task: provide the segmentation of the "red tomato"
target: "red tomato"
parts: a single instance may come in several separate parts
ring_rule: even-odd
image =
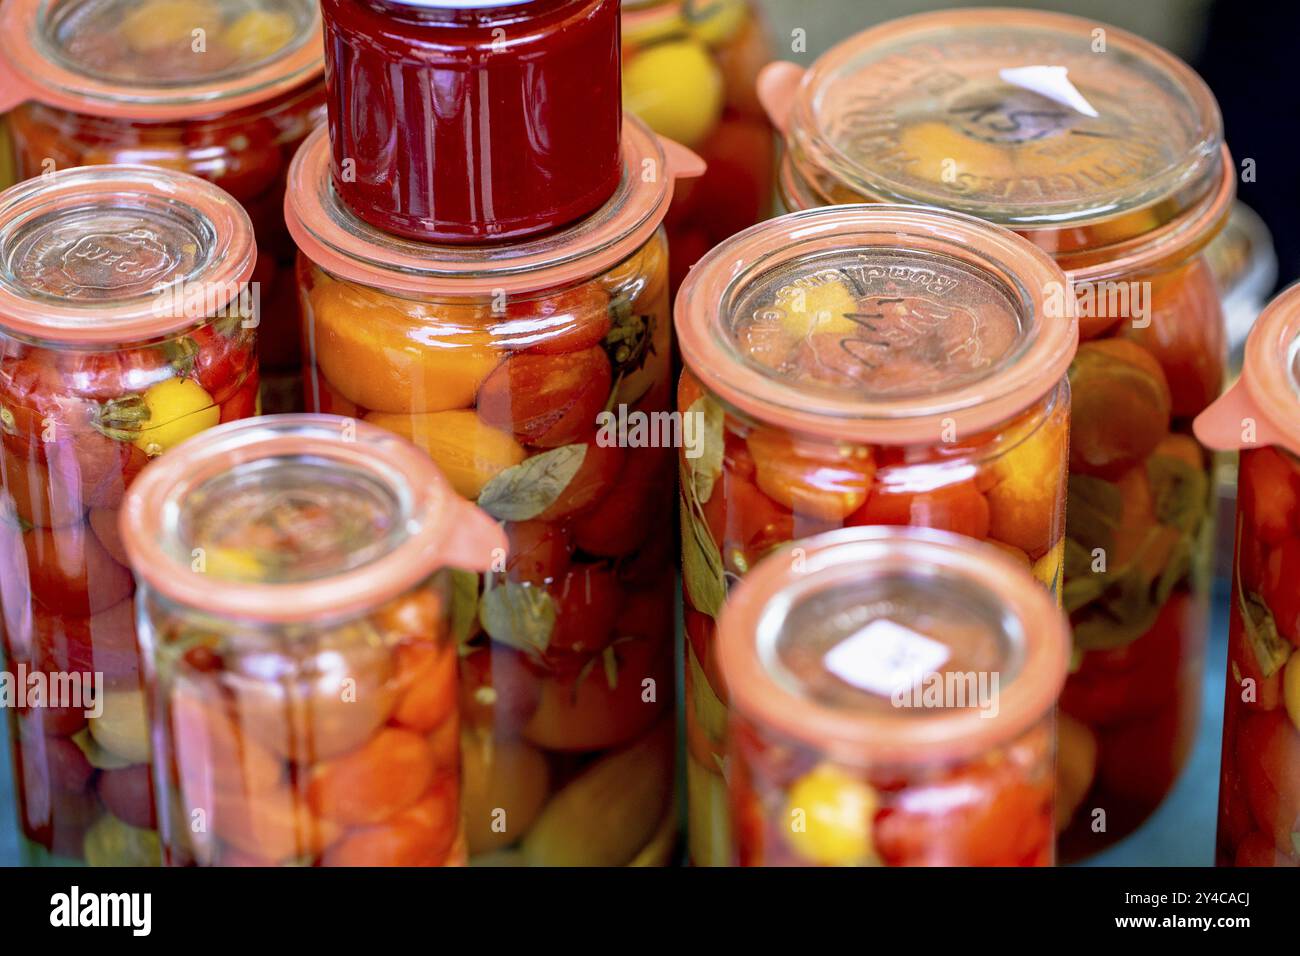
[[[419,802],[377,826],[354,830],[326,850],[321,865],[336,867],[416,867],[437,866],[444,863],[460,827],[457,788],[454,780],[444,778],[434,782],[428,794]]]
[[[1293,534],[1300,516],[1300,472],[1273,448],[1262,448],[1241,454],[1239,501],[1250,532],[1261,542],[1269,546],[1276,545]]]
[[[421,735],[403,729],[384,728],[358,750],[319,764],[312,769],[307,784],[308,799],[313,810],[321,818],[348,826],[377,824],[417,802],[434,779],[434,765],[428,745]]]
[[[845,520],[848,525],[878,525],[911,526],[945,530],[982,540],[988,536],[990,524],[990,510],[988,501],[980,492],[973,480],[966,480],[936,488],[909,492],[878,482],[872,489],[865,505]]]
[[[213,324],[200,327],[188,333],[186,347],[192,351],[192,366],[193,376],[217,404],[224,404],[237,388],[242,389],[239,383],[251,372],[255,372],[253,354],[253,335],[236,324],[234,329],[220,330]]]
[[[595,346],[581,351],[554,355],[522,353],[512,356],[487,377],[477,395],[477,412],[481,420],[503,430],[510,430],[521,443],[537,447],[552,448],[581,441],[596,430],[596,417],[608,401],[612,378],[610,362],[602,347]]]
[[[12,498],[18,517],[27,524],[50,528],[57,528],[77,524],[86,511],[81,501],[79,485],[75,479],[75,465],[72,471],[73,479],[69,480],[61,459],[72,457],[64,450],[47,449],[46,454],[56,456],[57,466],[52,470],[39,460],[0,453],[0,483]]]
[[[113,559],[124,566],[129,566],[129,560],[122,541],[118,524],[119,511],[96,507],[89,512],[89,524],[99,542]]]
[[[1098,736],[1098,779],[1100,787],[1108,794],[1135,808],[1154,809],[1170,789],[1189,752],[1195,732],[1195,715],[1200,701],[1190,694],[1171,701],[1157,713],[1101,730]]]
[[[1300,647],[1300,539],[1289,538],[1271,550],[1265,565],[1262,596],[1271,611],[1280,634],[1294,645]]]
[[[392,723],[422,733],[430,732],[452,715],[457,704],[457,654],[451,646],[440,647],[427,640],[399,645],[397,652],[398,668],[397,679],[399,698],[391,716]]]
[[[664,448],[646,448],[631,451],[619,482],[597,507],[574,523],[574,535],[577,546],[587,553],[604,557],[620,557],[631,554],[640,548],[653,528],[671,527],[672,484],[674,479],[672,450]]]
[[[704,516],[714,541],[718,544],[727,569],[738,574],[746,573],[763,556],[774,547],[793,540],[795,536],[795,522],[793,514],[766,496],[751,479],[727,468],[724,463],[724,469],[703,509]]]
[[[220,423],[226,423],[256,416],[260,387],[260,375],[254,370],[245,380],[242,386],[228,398],[221,403],[221,412]]]
[[[58,789],[70,793],[80,793],[85,791],[94,774],[94,769],[89,763],[80,747],[70,739],[63,737],[45,737],[43,745],[45,750],[46,764],[52,785]]]
[[[568,569],[573,549],[573,543],[568,528],[551,522],[532,520],[507,523],[506,528],[509,543],[506,570],[512,580],[542,586],[556,579]]]
[[[577,472],[559,496],[538,518],[543,521],[554,521],[579,515],[591,509],[612,491],[621,474],[626,456],[625,450],[616,445],[602,446],[593,439],[588,444],[583,462]]]
[[[133,600],[125,600],[90,617],[75,617],[52,613],[36,608],[34,614],[34,652],[37,665],[43,670],[73,673],[103,673],[106,684],[115,687],[135,687],[139,685],[139,665]]]
[[[878,814],[874,827],[876,847],[887,864],[909,866],[1012,866],[1054,841],[1051,781],[1036,785],[1023,777],[1024,770],[1008,765],[989,767],[971,766],[935,783],[908,787],[893,795],[890,805]]]
[[[610,330],[609,295],[599,284],[590,283],[558,294],[549,294],[533,299],[520,299],[507,301],[506,312],[508,332],[504,344],[510,348],[525,349],[540,354],[552,355],[579,351],[601,343]]]
[[[1282,710],[1267,713],[1241,713],[1236,742],[1236,764],[1241,774],[1249,803],[1259,828],[1273,839],[1277,850],[1288,853],[1294,850],[1291,835],[1300,825],[1300,735]]]
[[[461,713],[466,721],[477,726],[496,727],[505,732],[515,731],[529,720],[536,708],[540,697],[539,677],[525,664],[524,653],[495,642],[490,642],[460,659],[460,679]]]
[[[151,777],[151,767],[147,764],[138,764],[124,768],[101,771],[96,784],[96,791],[108,811],[125,823],[141,829],[154,829],[157,825],[156,812]]]
[[[36,528],[24,534],[23,538],[28,560],[29,578],[34,596],[47,608],[61,613],[84,616],[108,609],[130,595],[135,587],[130,571],[112,559],[87,525],[78,525],[70,528],[52,529]]]
[[[592,657],[607,647],[614,636],[613,629],[620,606],[620,590],[617,580],[611,571],[601,566],[586,564],[572,568],[550,588],[556,607],[556,623],[543,659],[548,670],[565,673],[575,673]]]

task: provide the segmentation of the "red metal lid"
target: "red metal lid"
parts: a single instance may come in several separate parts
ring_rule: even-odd
[[[404,439],[374,425],[330,415],[283,415],[250,419],[209,429],[148,465],[127,492],[120,521],[123,542],[137,577],[171,600],[215,615],[278,623],[324,620],[363,613],[401,594],[441,567],[485,571],[505,555],[507,540],[501,527],[479,508],[459,497],[427,456]]]

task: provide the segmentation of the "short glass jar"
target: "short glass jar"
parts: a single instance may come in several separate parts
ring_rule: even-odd
[[[407,442],[377,427],[333,416],[297,415],[258,418],[212,430],[144,473],[123,502],[122,538],[139,582],[137,601],[144,680],[155,747],[153,766],[164,860],[170,865],[239,866],[443,866],[463,863],[457,704],[457,647],[451,636],[452,568],[482,571],[505,554],[506,536],[487,515],[458,498],[428,458]]]
[[[732,593],[718,625],[719,657],[733,702],[727,733],[728,790],[736,821],[731,861],[744,866],[1048,866],[1054,862],[1054,712],[1070,657],[1068,621],[1050,596],[1016,559],[987,544],[932,530],[872,527],[829,532],[780,549],[759,563]]]

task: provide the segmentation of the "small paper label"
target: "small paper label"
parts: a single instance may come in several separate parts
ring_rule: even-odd
[[[949,660],[949,649],[943,644],[895,622],[881,619],[870,623],[832,648],[823,658],[824,665],[829,672],[855,687],[885,697],[893,697],[897,691],[914,687],[928,675],[936,672]]]

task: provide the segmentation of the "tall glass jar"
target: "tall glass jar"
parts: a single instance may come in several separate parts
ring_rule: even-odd
[[[1197,435],[1211,448],[1241,451],[1219,807],[1217,862],[1229,866],[1300,866],[1300,287],[1292,287],[1266,308],[1248,337],[1242,379],[1195,421]]]
[[[384,429],[335,416],[297,415],[260,418],[212,429],[144,473],[124,501],[121,532],[140,586],[137,599],[144,680],[155,747],[153,766],[163,850],[168,865],[239,866],[443,866],[463,863],[457,694],[457,648],[450,634],[454,602],[450,568],[484,571],[505,554],[506,536],[490,517],[457,497],[425,454]]]
[[[873,527],[832,531],[780,549],[759,563],[731,594],[718,625],[719,658],[734,703],[727,728],[728,787],[736,821],[731,860],[746,866],[1051,866],[1054,860],[1054,712],[1070,657],[1068,621],[1050,596],[1016,559],[997,548],[955,535],[927,530]]]
[[[1132,831],[1160,804],[1186,761],[1198,720],[1213,536],[1212,461],[1191,435],[1191,420],[1220,393],[1226,358],[1224,322],[1218,291],[1204,251],[1229,214],[1236,180],[1213,95],[1190,67],[1139,37],[1089,20],[1037,12],[952,11],[904,18],[857,35],[829,51],[806,74],[790,63],[770,66],[760,81],[760,93],[787,140],[779,190],[794,209],[846,201],[916,202],[962,211],[1014,229],[1054,256],[1075,286],[1082,343],[1072,369],[1071,483],[1064,595],[1074,626],[1076,657],[1061,707],[1074,721],[1062,725],[1061,786],[1086,790],[1063,836],[1063,857],[1087,855]]]
[[[467,837],[471,856],[544,865],[610,865],[667,861],[675,840],[672,680],[672,436],[660,430],[671,402],[666,243],[660,225],[678,175],[698,175],[698,160],[629,119],[624,128],[624,174],[617,194],[591,218],[543,239],[489,247],[435,246],[384,235],[348,213],[331,186],[328,147],[323,131],[309,139],[292,168],[288,205],[290,227],[299,243],[310,408],[361,418],[411,438],[434,459],[456,490],[505,524],[511,557],[480,579],[461,575],[459,586]]]
[[[618,0],[323,0],[334,182],[342,201],[359,217],[381,230],[424,241],[472,243],[521,239],[575,222],[602,206],[618,186],[621,170],[619,139],[621,126]]]
[[[132,608],[133,584],[117,525],[123,494],[149,460],[203,429],[254,414],[258,383],[253,304],[246,285],[253,273],[256,248],[249,218],[229,196],[211,184],[184,174],[142,167],[105,166],[68,170],[17,185],[0,198],[0,405],[0,598],[6,663],[46,690],[11,710],[16,786],[25,857],[32,864],[78,861],[100,866],[155,864],[159,850],[148,767],[149,746]]]
[[[695,865],[726,864],[729,847],[724,736],[730,690],[718,662],[715,623],[730,589],[772,548],[825,530],[857,525],[911,525],[935,528],[989,541],[1035,575],[1058,600],[1064,558],[1070,391],[1065,375],[1078,341],[1066,277],[1047,255],[1014,234],[967,216],[916,207],[858,205],[807,210],[754,226],[713,250],[692,271],[677,297],[675,323],[685,367],[677,397],[689,441],[680,452],[686,674],[690,851]]]
[[[318,5],[302,0],[8,0],[0,17],[7,45],[0,52],[0,109],[13,108],[9,118],[19,179],[70,167],[114,163],[146,164],[188,172],[218,184],[243,205],[253,220],[259,251],[255,290],[262,303],[259,345],[265,407],[272,411],[290,411],[299,399],[301,361],[292,266],[295,251],[283,223],[284,186],[290,159],[309,131],[324,119],[325,105]]]
[[[770,215],[774,189],[775,143],[772,128],[755,92],[759,70],[774,57],[759,9],[749,0],[624,0],[622,18],[623,104],[659,133],[698,151],[708,167],[703,177],[679,190],[666,221],[672,255],[670,284],[675,291],[688,270],[708,249]]]

